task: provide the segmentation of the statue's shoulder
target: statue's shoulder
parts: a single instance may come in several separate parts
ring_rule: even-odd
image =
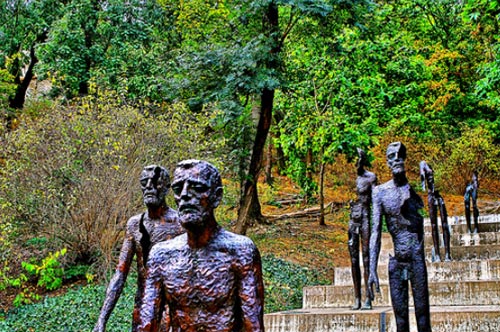
[[[158,243],[153,245],[152,250],[151,248],[150,256],[153,256],[157,254],[174,251],[181,250],[187,246],[187,234],[185,233],[168,240],[162,241]]]
[[[222,227],[219,234],[219,238],[221,243],[236,247],[255,247],[254,243],[249,237],[231,232],[223,228]]]
[[[127,227],[127,230],[132,231],[138,229],[139,227],[140,222],[144,215],[144,213],[140,213],[140,214],[135,215],[128,219],[126,227]]]
[[[379,197],[383,197],[387,191],[390,191],[395,189],[395,186],[393,180],[391,180],[379,185],[378,185],[373,188],[373,197],[375,198]]]
[[[169,206],[165,214],[165,217],[169,222],[178,221],[178,211],[170,207]]]
[[[260,254],[258,249],[253,241],[249,237],[242,235],[236,234],[226,230],[222,229],[219,233],[217,240],[216,249],[217,251],[221,251],[229,254],[234,258],[238,265],[246,265],[253,264],[256,260],[260,260]]]

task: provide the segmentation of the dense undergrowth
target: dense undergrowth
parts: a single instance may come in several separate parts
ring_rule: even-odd
[[[74,332],[91,330],[97,319],[105,294],[105,285],[87,285],[72,288],[63,295],[45,298],[39,303],[21,306],[10,313],[8,319],[0,322],[0,331],[20,332],[31,331],[58,332],[70,331]],[[299,308],[302,303],[302,289],[304,285],[322,284],[329,281],[322,278],[320,273],[305,267],[285,261],[272,255],[265,255],[263,259],[263,270],[266,296],[265,311],[270,312]],[[130,276],[118,303],[108,323],[107,331],[112,332],[126,331],[130,329],[131,315],[133,306],[135,289],[134,276]]]

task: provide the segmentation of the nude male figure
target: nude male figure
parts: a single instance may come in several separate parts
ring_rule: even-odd
[[[367,155],[363,150],[358,148],[358,159],[356,163],[357,169],[356,189],[357,195],[357,200],[351,204],[351,210],[348,234],[348,245],[351,261],[351,271],[353,281],[355,300],[352,310],[362,309],[367,310],[372,309],[370,294],[368,287],[369,267],[369,255],[370,225],[371,205],[372,189],[377,183],[377,176],[364,168],[369,165]],[[360,238],[361,242],[363,265],[363,277],[365,288],[365,303],[361,306],[361,285],[360,252]]]
[[[157,243],[174,237],[184,232],[184,231],[177,219],[177,212],[166,205],[165,198],[170,187],[170,178],[167,170],[161,166],[151,165],[145,167],[141,173],[140,181],[143,197],[143,201],[147,208],[146,212],[131,217],[127,222],[126,231],[119,257],[119,261],[114,274],[108,285],[104,302],[97,322],[94,328],[93,332],[104,332],[109,318],[123,289],[135,255],[137,263],[137,289],[132,319],[132,332],[137,332],[139,323],[139,313],[142,302],[143,292],[145,287],[146,271],[146,262],[152,246]]]
[[[422,189],[425,190],[427,185],[428,200],[429,216],[431,224],[433,241],[434,253],[432,258],[433,262],[441,262],[438,222],[437,216],[439,211],[441,219],[443,237],[443,241],[445,249],[445,261],[451,261],[450,244],[450,232],[448,224],[448,219],[446,207],[444,199],[440,194],[438,190],[435,189],[434,182],[434,172],[431,166],[425,161],[420,161],[420,174],[422,186]]]
[[[221,178],[217,169],[207,162],[196,160],[187,160],[179,163],[175,169],[172,187],[178,208],[181,225],[186,229],[186,233],[174,239],[153,246],[148,264],[148,274],[144,299],[141,311],[141,332],[156,331],[163,309],[167,310],[168,324],[172,332],[264,332],[263,317],[264,293],[260,253],[250,238],[229,232],[218,225],[213,212],[221,201],[223,191]]]
[[[384,218],[394,245],[394,255],[389,258],[389,278],[390,294],[398,332],[409,332],[409,283],[411,283],[418,332],[431,332],[428,283],[424,247],[424,231],[423,218],[418,211],[424,207],[423,201],[411,187],[406,177],[404,164],[406,157],[406,148],[400,141],[389,144],[386,154],[387,163],[392,173],[392,180],[375,187],[373,191],[373,202],[372,233],[370,239],[370,268],[369,285],[371,292],[374,286],[380,293],[379,280],[377,272],[378,260],[381,246],[382,218]]]

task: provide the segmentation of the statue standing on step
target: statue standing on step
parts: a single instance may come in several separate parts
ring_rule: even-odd
[[[409,332],[409,284],[411,283],[418,332],[431,332],[429,301],[429,295],[424,246],[424,231],[423,218],[418,211],[424,207],[423,201],[408,183],[405,171],[406,147],[400,142],[394,142],[388,145],[386,155],[387,163],[392,173],[392,180],[375,187],[372,196],[373,203],[372,231],[370,241],[370,265],[369,288],[373,298],[373,286],[380,293],[379,279],[377,272],[378,261],[381,247],[382,218],[384,218],[394,245],[394,255],[389,258],[389,277],[390,295],[397,326],[397,332]]]
[[[479,211],[477,205],[477,201],[478,189],[479,185],[477,173],[473,171],[472,180],[466,187],[464,196],[465,214],[468,229],[469,233],[477,234],[479,230],[478,223]],[[471,229],[471,218],[470,211],[471,199],[473,206],[474,230]]]
[[[163,309],[167,312],[168,322],[167,331],[203,332],[264,332],[263,320],[264,290],[260,254],[252,240],[247,237],[228,232],[217,224],[214,213],[222,198],[223,191],[221,178],[217,169],[207,162],[196,160],[186,160],[179,163],[175,169],[172,188],[178,208],[180,224],[185,228],[186,233],[171,240],[155,245],[151,251],[148,267],[145,296],[141,310],[141,332],[156,331]]]
[[[450,246],[450,235],[447,212],[444,200],[439,191],[435,189],[434,182],[434,173],[432,167],[424,161],[420,161],[420,176],[423,190],[425,190],[427,185],[428,201],[429,215],[431,224],[433,243],[433,248],[434,252],[432,258],[433,262],[441,262],[438,222],[437,217],[439,209],[441,220],[443,236],[443,241],[445,249],[445,261],[451,261]]]
[[[354,310],[360,309],[367,310],[372,308],[368,287],[369,266],[370,213],[372,189],[377,184],[377,178],[375,174],[364,169],[364,167],[369,165],[367,155],[363,150],[358,148],[357,173],[356,188],[357,196],[357,200],[351,204],[348,237],[348,244],[351,261],[351,270],[354,288],[355,302],[352,308]],[[366,299],[362,307],[361,304],[361,281],[360,258],[360,237],[361,239],[362,254],[364,271],[363,277],[365,288],[365,295]]]
[[[167,206],[165,199],[170,187],[170,179],[168,171],[163,167],[154,165],[144,167],[140,177],[140,181],[143,197],[143,201],[147,208],[146,212],[134,216],[127,221],[125,236],[122,245],[116,270],[108,286],[105,298],[94,332],[104,332],[109,318],[120,296],[135,256],[137,264],[137,289],[132,319],[132,332],[138,331],[139,321],[139,315],[146,279],[146,262],[152,246],[157,243],[174,237],[184,232],[178,220],[176,211]]]

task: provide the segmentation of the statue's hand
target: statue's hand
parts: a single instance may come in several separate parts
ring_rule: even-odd
[[[375,287],[376,292],[380,294],[380,288],[378,275],[376,271],[371,271],[369,275],[368,284],[369,296],[372,301],[375,297],[374,290],[374,285]]]

